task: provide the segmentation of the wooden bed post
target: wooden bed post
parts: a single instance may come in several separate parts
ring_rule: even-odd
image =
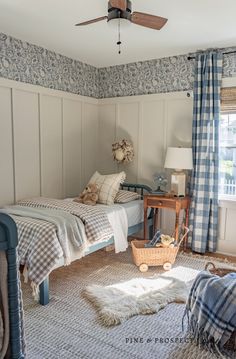
[[[39,289],[39,303],[44,306],[48,304],[49,302],[49,276],[40,284]]]

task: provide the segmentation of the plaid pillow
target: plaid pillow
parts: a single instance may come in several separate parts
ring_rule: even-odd
[[[135,200],[140,199],[141,196],[138,193],[125,190],[119,190],[115,198],[115,203],[127,203]]]
[[[96,171],[89,181],[89,183],[96,183],[98,186],[99,191],[98,196],[99,196],[98,201],[98,203],[109,205],[113,204],[121,183],[123,183],[126,177],[126,175],[123,171],[117,174],[103,175]]]

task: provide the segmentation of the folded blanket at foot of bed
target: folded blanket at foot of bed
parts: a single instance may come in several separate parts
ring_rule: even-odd
[[[202,345],[213,351],[220,353],[223,353],[225,344],[229,341],[236,328],[236,273],[231,273],[223,277],[212,275],[208,272],[202,271],[196,278],[192,286],[186,306],[185,314],[188,318],[189,331],[192,333],[197,343]]]

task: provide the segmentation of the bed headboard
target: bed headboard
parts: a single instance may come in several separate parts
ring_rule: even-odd
[[[122,189],[135,192],[140,193],[142,199],[145,193],[150,193],[152,192],[152,188],[146,185],[142,184],[123,183],[122,185],[121,183],[121,189]]]

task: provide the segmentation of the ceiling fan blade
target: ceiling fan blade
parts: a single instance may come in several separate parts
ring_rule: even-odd
[[[110,5],[115,8],[125,11],[127,8],[127,0],[110,0]]]
[[[87,21],[80,23],[74,25],[77,26],[82,26],[91,24],[97,22],[107,19],[109,18],[106,16],[102,16],[104,17],[101,17]]]
[[[168,19],[161,17],[147,14],[139,12],[133,12],[131,16],[131,22],[135,23],[135,24],[150,28],[154,29],[159,30],[165,25],[168,20]]]

